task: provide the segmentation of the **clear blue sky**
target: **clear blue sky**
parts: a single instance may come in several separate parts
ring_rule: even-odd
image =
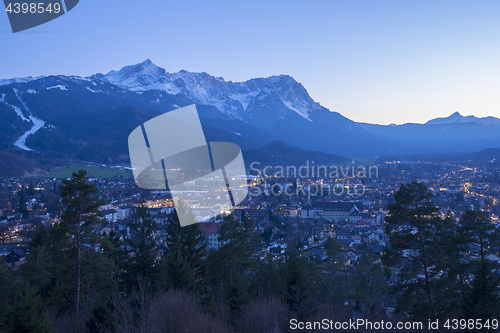
[[[51,22],[25,32],[11,34],[5,11],[0,12],[0,78],[50,74],[70,74],[85,75],[117,69],[148,58],[171,73],[179,70],[202,71],[234,81],[280,74],[289,74],[304,85],[312,97],[326,107],[357,121],[380,123],[424,122],[432,118],[446,116],[456,111],[468,115],[500,117],[500,0],[407,1],[357,0],[332,1],[252,1],[82,0],[71,12]]]

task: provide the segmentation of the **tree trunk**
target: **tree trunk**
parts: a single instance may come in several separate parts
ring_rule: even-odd
[[[426,251],[425,246],[423,238],[423,234],[421,230],[419,228],[419,235],[422,254],[422,260],[424,268],[425,282],[427,296],[432,312],[432,319],[434,319],[436,312],[435,308],[432,294],[429,280],[429,276],[428,269]]]
[[[483,238],[482,231],[480,231],[479,234],[480,251],[481,262],[483,262],[484,258],[483,251]]]
[[[80,297],[80,287],[81,265],[81,243],[80,238],[81,216],[81,212],[79,215],[79,219],[77,229],[77,236],[76,234],[77,242],[77,266],[76,287],[76,294],[75,307],[75,311],[77,319],[79,318],[79,314],[80,308],[79,309]]]

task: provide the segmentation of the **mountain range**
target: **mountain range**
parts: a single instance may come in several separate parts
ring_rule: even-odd
[[[359,123],[361,127],[373,134],[378,135],[395,140],[403,144],[406,148],[406,153],[418,154],[425,153],[444,153],[473,152],[489,148],[496,148],[500,147],[500,119],[493,117],[488,117],[480,118],[473,116],[462,116],[459,112],[455,112],[451,116],[443,118],[437,118],[429,121],[424,124],[409,123],[400,125],[377,125],[373,124]]]
[[[191,104],[197,105],[205,135],[209,141],[229,141],[239,144],[244,151],[252,151],[251,157],[263,147],[277,141],[281,142],[281,150],[295,149],[321,152],[331,156],[332,160],[338,160],[338,155],[354,158],[386,154],[407,154],[473,152],[488,148],[500,148],[500,119],[492,117],[480,118],[453,113],[450,117],[431,120],[424,124],[382,125],[357,123],[336,112],[330,111],[312,99],[305,88],[291,76],[283,75],[251,79],[244,82],[233,82],[204,73],[194,73],[183,70],[173,74],[147,60],[106,74],[96,74],[88,77],[57,75],[0,80],[0,151],[28,158],[69,159],[107,163],[128,163],[127,137],[130,132],[145,121],[163,113]]]

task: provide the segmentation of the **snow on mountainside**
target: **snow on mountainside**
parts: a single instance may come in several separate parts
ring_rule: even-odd
[[[471,116],[464,117],[457,113],[447,118],[434,119],[425,124],[408,124],[389,126],[357,123],[325,108],[311,98],[305,88],[291,76],[283,75],[252,79],[242,82],[233,82],[204,73],[182,71],[171,73],[147,60],[146,61],[104,74],[97,74],[87,77],[59,75],[52,75],[36,78],[0,80],[0,115],[6,120],[0,123],[0,145],[36,151],[50,157],[104,161],[123,158],[128,154],[127,137],[134,128],[156,115],[195,103],[208,140],[233,142],[246,149],[256,149],[277,140],[285,142],[288,146],[338,155],[359,156],[393,153],[465,152],[500,146],[500,120],[492,117],[478,118]]]
[[[0,79],[0,86],[2,85],[6,85],[14,83],[24,83],[28,82],[41,78],[41,76],[37,77],[28,76],[28,77],[17,78],[5,79]]]
[[[96,75],[96,77],[103,80],[117,85],[125,89],[135,91],[142,91],[156,89],[169,91],[176,94],[177,90],[173,89],[169,89],[170,85],[168,84],[170,76],[165,70],[155,65],[149,60],[149,59],[141,63],[134,65],[125,66],[121,70],[117,71],[113,70],[105,75]]]
[[[176,73],[169,73],[164,69],[155,65],[149,59],[141,63],[124,67],[118,71],[111,71],[104,75],[98,74],[93,77],[116,85],[124,89],[134,91],[139,93],[151,90],[161,90],[173,95],[182,94],[199,104],[212,105],[233,119],[246,119],[245,112],[252,113],[255,106],[262,104],[262,100],[272,94],[273,98],[269,103],[282,103],[283,107],[296,113],[309,120],[310,111],[323,108],[310,97],[305,88],[291,77],[286,75],[272,76],[268,78],[259,78],[241,82],[226,81],[221,77],[215,77],[205,73],[195,73],[182,70]]]
[[[35,134],[39,130],[45,126],[45,121],[42,120],[32,115],[30,110],[23,99],[20,96],[19,92],[15,88],[13,90],[18,100],[23,106],[23,107],[29,114],[29,120],[25,118],[21,110],[17,107],[6,103],[8,105],[13,108],[20,118],[24,121],[31,121],[33,124],[32,128],[19,137],[14,144],[16,146],[26,151],[32,151],[32,149],[26,146],[26,141],[29,136]],[[5,103],[3,94],[2,96],[2,102]]]
[[[434,125],[452,124],[457,123],[474,123],[490,125],[500,125],[500,119],[491,116],[482,118],[476,117],[472,115],[468,116],[463,116],[458,112],[454,112],[451,116],[443,118],[437,118],[429,121],[425,124]]]

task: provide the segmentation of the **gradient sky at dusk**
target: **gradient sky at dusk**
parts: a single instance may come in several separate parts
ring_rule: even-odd
[[[356,0],[331,1],[180,1],[156,0],[139,1],[123,0],[81,0],[77,7],[58,19],[28,31],[12,35],[5,11],[0,12],[0,79],[32,75],[63,74],[88,75],[120,68],[150,58],[153,62],[171,72],[183,69],[221,76],[227,80],[238,81],[278,74],[289,74],[303,84],[313,98],[324,106],[356,121],[383,123],[424,122],[432,118],[448,116],[456,111],[468,115],[500,117],[500,4],[499,0],[407,1]]]

